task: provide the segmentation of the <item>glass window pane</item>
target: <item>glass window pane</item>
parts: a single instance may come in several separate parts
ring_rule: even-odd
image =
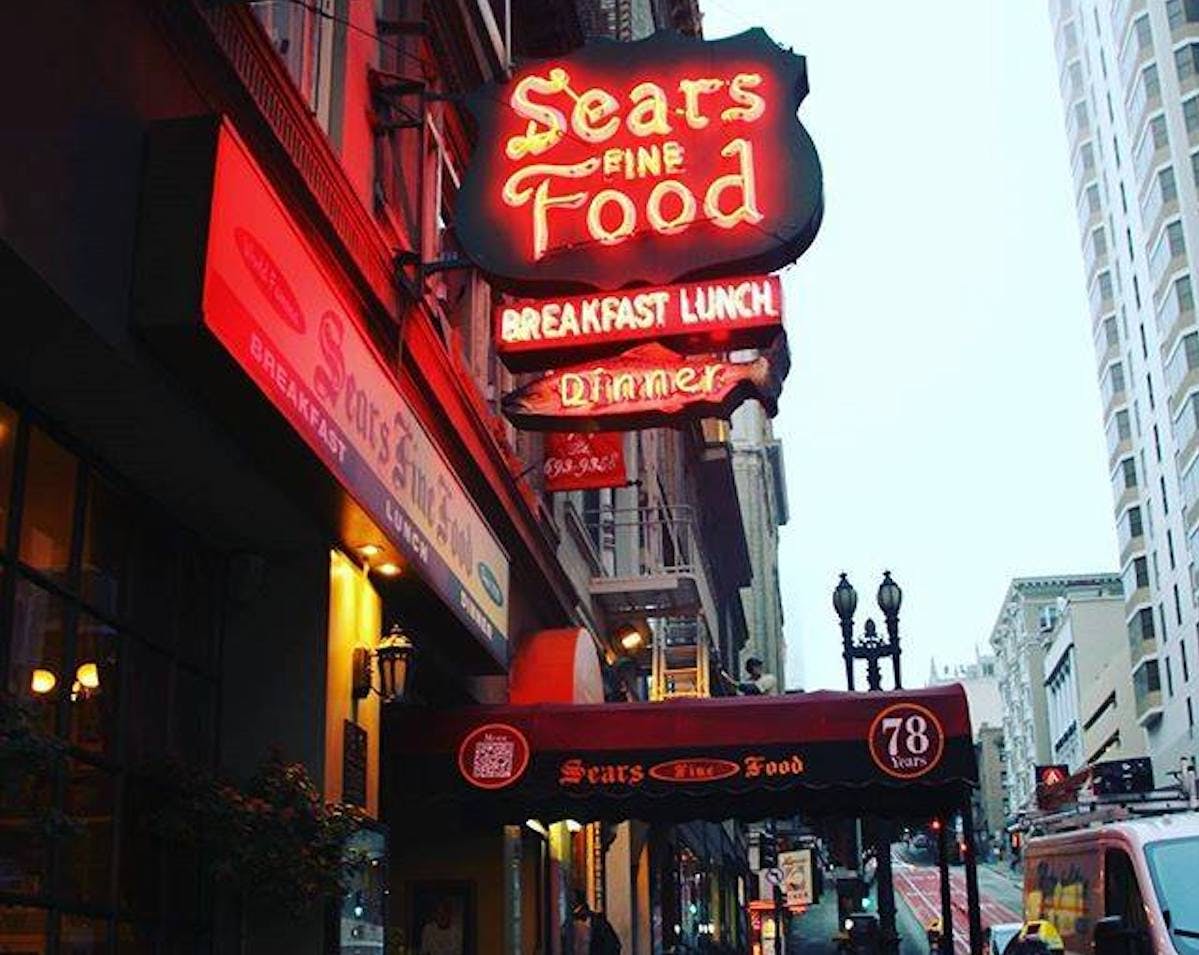
[[[178,654],[185,661],[208,671],[213,669],[217,619],[216,609],[220,596],[220,582],[219,565],[197,547],[185,547],[180,563],[179,592],[176,615],[179,628]]]
[[[186,761],[206,765],[211,762],[213,750],[214,726],[214,693],[210,681],[178,666],[175,677],[175,697],[173,702],[171,742],[173,754]]]
[[[166,656],[139,640],[127,638],[124,650],[124,662],[130,669],[128,707],[129,711],[124,723],[126,735],[126,754],[131,765],[137,766],[160,759],[165,753],[168,693],[170,681],[170,663]]]
[[[91,955],[110,952],[109,937],[109,925],[108,920],[79,915],[64,914],[61,919],[60,930],[59,950],[60,955]]]
[[[117,927],[116,948],[118,955],[154,955],[154,932],[152,926],[138,923],[126,922],[120,922]]]
[[[8,668],[8,689],[19,699],[28,701],[38,713],[41,729],[52,732],[55,725],[55,709],[58,699],[71,688],[65,679],[63,654],[66,614],[65,604],[60,598],[22,578],[16,587]]]
[[[39,769],[7,772],[0,784],[0,892],[31,896],[46,893],[49,861],[49,847],[43,824],[47,808],[51,801],[50,777],[51,765]],[[0,927],[0,952],[9,951],[4,948],[5,932]]]
[[[131,524],[131,509],[125,499],[105,482],[93,476],[89,481],[82,568],[81,588],[84,599],[103,612],[115,616],[120,606],[129,541],[129,528]]]
[[[64,804],[64,811],[78,829],[59,841],[62,860],[61,874],[63,894],[68,898],[88,904],[106,904],[111,902],[113,847],[113,815],[115,800],[115,777],[108,771],[76,759],[69,759]]]
[[[171,845],[165,855],[162,887],[163,895],[163,909],[174,919],[191,922],[199,918],[201,906],[202,878],[198,854],[191,847]]]
[[[144,637],[163,647],[174,646],[174,586],[175,570],[174,551],[170,536],[156,524],[147,522],[138,528],[130,552],[130,562],[127,576],[128,596],[126,615],[140,636]]]
[[[69,559],[76,486],[77,459],[38,428],[30,428],[28,467],[26,471],[20,539],[20,559],[65,584]]]
[[[20,955],[43,955],[48,951],[47,928],[48,916],[46,910],[31,907],[17,906],[0,906],[0,952],[20,953]]]
[[[17,427],[17,416],[14,410],[0,401],[0,552],[4,551],[6,545],[7,527],[7,520],[10,508],[10,501]]]
[[[75,746],[97,753],[110,753],[114,752],[119,681],[117,663],[118,636],[112,627],[86,614],[80,614],[76,630],[76,647],[71,694],[69,737]]]
[[[126,779],[123,801],[120,870],[118,885],[120,906],[122,910],[139,916],[153,916],[158,912],[161,875],[159,841],[150,831],[149,822],[159,805],[155,789],[143,780],[131,776]]]

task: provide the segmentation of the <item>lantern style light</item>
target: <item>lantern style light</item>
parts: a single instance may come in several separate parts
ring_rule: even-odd
[[[902,602],[902,589],[892,580],[890,571],[885,571],[883,579],[879,587],[877,595],[878,605],[888,619],[898,616]]]
[[[847,573],[841,573],[839,582],[833,592],[833,606],[839,617],[843,623],[852,620],[857,604],[858,599],[856,591],[847,578]]]
[[[618,628],[615,635],[616,640],[625,651],[632,652],[641,648],[645,642],[644,636],[640,629],[633,623],[625,623]]]
[[[393,623],[388,634],[379,644],[375,652],[380,676],[380,695],[386,704],[404,699],[406,692],[410,664],[415,652],[414,645],[404,632],[398,623]]]
[[[57,677],[50,669],[38,668],[32,671],[30,688],[33,693],[37,695],[45,695],[51,693],[57,684]]]

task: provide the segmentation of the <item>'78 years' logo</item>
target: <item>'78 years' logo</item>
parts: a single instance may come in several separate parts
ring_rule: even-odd
[[[871,725],[868,736],[869,749],[873,761],[887,774],[900,779],[913,779],[926,774],[939,764],[944,750],[945,736],[943,727],[937,716],[924,706],[908,702],[900,702],[887,707],[878,713]]]

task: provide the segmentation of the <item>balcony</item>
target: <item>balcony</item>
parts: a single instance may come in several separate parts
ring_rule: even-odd
[[[1176,280],[1174,286],[1166,296],[1157,312],[1157,323],[1161,340],[1161,349],[1164,356],[1172,353],[1180,336],[1194,325],[1195,313],[1189,279]]]
[[[681,616],[714,610],[697,522],[691,508],[684,505],[664,505],[657,507],[604,509],[584,515],[584,523],[601,556],[601,572],[592,578],[591,591],[597,603],[610,615]]]
[[[1160,689],[1155,691],[1149,691],[1144,694],[1136,693],[1136,706],[1138,722],[1145,728],[1154,725],[1161,720],[1163,712],[1162,695]]]
[[[1134,22],[1133,28],[1124,36],[1124,44],[1119,57],[1119,69],[1124,90],[1130,89],[1136,77],[1140,67],[1152,52],[1152,42],[1142,44],[1138,35],[1138,24]]]

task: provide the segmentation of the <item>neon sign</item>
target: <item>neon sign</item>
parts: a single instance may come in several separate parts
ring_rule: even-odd
[[[531,64],[505,84],[489,84],[470,98],[480,126],[479,144],[459,194],[456,229],[467,253],[502,287],[533,292],[566,287],[610,289],[637,283],[666,283],[689,277],[768,271],[794,260],[814,240],[822,212],[821,173],[814,146],[796,117],[808,87],[804,59],[779,47],[759,28],[727,39],[708,42],[665,33],[631,44],[599,41],[565,57]]]
[[[782,288],[777,276],[763,276],[569,297],[554,297],[513,302],[495,308],[493,316],[498,353],[510,369],[524,371],[554,366],[567,354],[575,360],[612,353],[638,341],[668,342],[681,350],[710,351],[718,347],[727,350],[767,346],[782,326]]]
[[[609,360],[579,364],[554,371],[504,396],[503,412],[517,427],[533,430],[613,430],[673,423],[681,415],[726,417],[738,404],[750,397],[761,401],[772,416],[775,412],[782,382],[790,365],[784,337],[780,335],[772,349],[750,362],[733,362],[716,355],[686,358],[659,344],[645,344]]]

